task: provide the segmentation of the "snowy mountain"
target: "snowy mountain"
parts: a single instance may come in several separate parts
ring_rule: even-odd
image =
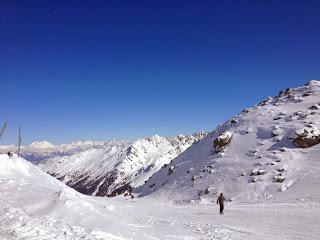
[[[149,181],[136,191],[142,196],[151,193],[165,195],[178,201],[185,201],[198,200],[205,201],[216,198],[220,192],[224,192],[228,199],[235,201],[247,201],[283,199],[297,199],[309,197],[320,199],[319,191],[320,187],[320,163],[319,159],[320,145],[320,103],[320,81],[311,81],[303,87],[289,88],[281,92],[275,97],[269,97],[264,101],[253,107],[245,109],[240,113],[217,128],[204,139],[194,144],[165,167],[153,175]]]
[[[41,161],[38,165],[41,169],[67,184],[69,186],[81,192],[89,195],[106,196],[113,196],[126,190],[140,186],[145,183],[148,179],[164,165],[170,162],[194,143],[205,137],[205,133],[197,133],[189,136],[182,135],[172,138],[161,137],[157,135],[144,139],[140,139],[131,144],[123,141],[115,141],[88,145],[88,149],[82,145],[80,149],[74,148],[63,149],[61,157],[55,152],[51,152],[54,156],[48,154],[48,159]]]
[[[55,145],[54,145],[47,141],[36,141],[29,145],[29,148],[33,148],[34,150],[34,148],[43,149],[50,149],[55,148]]]
[[[104,145],[108,145],[118,141],[105,142],[99,141],[81,141],[73,142],[69,144],[61,144],[55,145],[49,142],[45,141],[38,141],[26,146],[21,146],[21,156],[31,162],[36,163],[40,162],[47,159],[58,156],[69,156],[79,152],[88,150],[89,149],[100,149],[104,147]],[[17,146],[9,145],[11,146],[0,145],[0,153],[6,153],[9,151],[13,153],[17,152]],[[124,142],[123,140],[118,142]]]

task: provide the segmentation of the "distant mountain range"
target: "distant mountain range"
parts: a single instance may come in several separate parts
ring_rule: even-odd
[[[173,138],[161,137],[157,135],[144,139],[140,139],[132,143],[124,141],[112,141],[100,142],[94,141],[74,142],[70,144],[66,144],[54,145],[46,141],[35,142],[28,146],[22,147],[21,154],[24,158],[38,165],[41,169],[82,193],[90,195],[103,196],[114,196],[127,190],[131,190],[142,185],[156,172],[162,167],[170,162],[194,143],[206,136],[205,132],[200,132],[192,135],[179,135]],[[15,151],[15,146],[0,146],[0,152]]]

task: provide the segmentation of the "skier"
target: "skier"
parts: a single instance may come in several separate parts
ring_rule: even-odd
[[[224,206],[225,196],[224,198],[223,193],[221,193],[217,200],[217,204],[221,205],[220,206],[220,214],[223,214]]]
[[[10,157],[14,156],[13,155],[10,151],[6,154]]]

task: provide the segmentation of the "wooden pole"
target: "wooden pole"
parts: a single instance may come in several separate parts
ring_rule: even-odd
[[[21,127],[19,124],[19,132],[18,145],[18,156],[20,156],[21,141]]]
[[[0,140],[7,126],[7,122],[6,124],[5,122],[0,133]]]

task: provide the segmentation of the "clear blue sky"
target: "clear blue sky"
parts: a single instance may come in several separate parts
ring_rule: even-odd
[[[103,1],[28,1],[0,0],[0,60],[1,106],[0,123],[8,122],[8,129],[0,144],[16,143],[18,125],[22,124],[24,144],[43,139],[56,143],[80,140],[134,139],[155,134],[171,136],[181,133],[190,133],[201,130],[211,130],[247,106],[251,106],[270,95],[276,95],[278,91],[287,87],[301,85],[311,79],[320,79],[320,1],[189,1],[159,0],[137,1],[126,0]]]

